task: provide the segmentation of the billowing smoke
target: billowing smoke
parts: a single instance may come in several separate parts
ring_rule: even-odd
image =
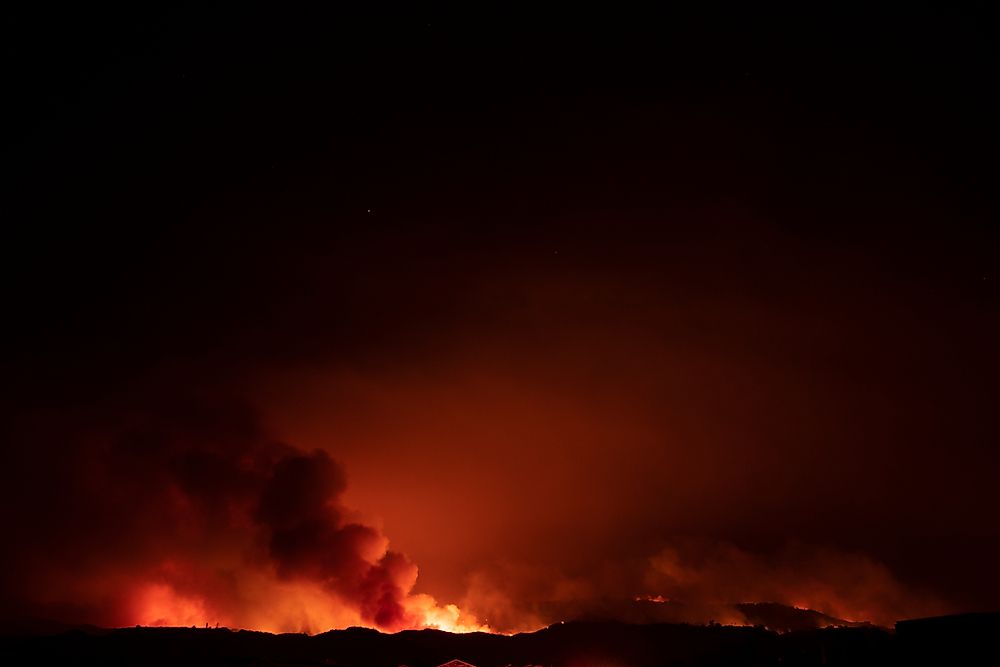
[[[169,401],[88,410],[85,415],[38,415],[33,424],[18,430],[20,458],[14,463],[15,501],[7,507],[17,538],[6,552],[2,578],[5,616],[33,615],[108,625],[153,624],[219,624],[279,631],[317,631],[359,623],[390,631],[430,625],[461,630],[457,607],[440,607],[427,595],[411,595],[418,569],[405,555],[389,550],[387,538],[375,527],[360,522],[339,500],[347,485],[344,470],[324,451],[303,451],[270,438],[246,404],[214,400]],[[20,502],[43,503],[45,521],[33,521],[21,514]],[[48,458],[33,455],[40,449],[54,453]]]
[[[902,585],[884,566],[864,554],[794,543],[764,552],[748,550],[720,540],[672,539],[645,558],[620,556],[574,569],[559,557],[519,562],[498,554],[461,578],[461,606],[441,605],[431,595],[415,593],[418,568],[406,555],[390,549],[387,537],[342,503],[347,481],[345,471],[326,450],[304,450],[274,439],[247,402],[216,397],[178,400],[174,389],[168,398],[153,399],[148,393],[66,411],[33,413],[14,427],[10,464],[4,472],[11,500],[3,509],[12,536],[0,570],[3,617],[33,616],[106,625],[225,625],[275,631],[319,631],[359,624],[389,631],[423,627],[462,630],[526,631],[564,620],[593,617],[636,621],[755,623],[739,603],[773,602],[816,610],[837,618],[890,625],[894,620],[948,610],[936,600]]]

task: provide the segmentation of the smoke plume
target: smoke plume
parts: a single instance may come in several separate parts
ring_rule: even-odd
[[[463,629],[455,606],[441,607],[427,595],[410,595],[417,578],[417,566],[404,555],[389,549],[388,540],[377,528],[360,522],[340,501],[347,484],[343,468],[324,451],[304,451],[270,438],[246,404],[214,400],[169,400],[155,405],[119,405],[78,415],[38,416],[32,425],[21,429],[16,494],[21,502],[42,498],[45,521],[27,521],[11,506],[20,537],[6,555],[3,580],[5,614],[46,616],[105,625],[158,624],[186,625],[219,624],[277,631],[317,631],[354,624],[389,630],[429,626]],[[43,461],[29,454],[42,446],[59,453]]]

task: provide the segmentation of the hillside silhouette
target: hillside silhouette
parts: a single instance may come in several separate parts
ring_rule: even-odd
[[[556,606],[545,609],[548,618],[561,618],[579,621],[615,621],[634,624],[752,625],[779,632],[803,631],[833,627],[853,627],[869,625],[865,622],[853,622],[812,610],[794,607],[774,602],[737,603],[731,604],[699,604],[674,601],[606,599],[584,603],[576,602],[564,608]],[[588,609],[584,614],[573,610],[577,605]]]
[[[503,667],[507,665],[593,666],[610,664],[632,667],[663,665],[894,665],[923,663],[922,657],[953,658],[950,664],[960,664],[986,648],[1000,629],[1000,614],[974,614],[901,622],[896,631],[872,626],[827,628],[780,633],[760,627],[674,624],[633,624],[617,622],[566,622],[537,631],[509,636],[479,633],[455,634],[434,630],[405,631],[389,635],[365,628],[335,630],[313,636],[218,629],[136,627],[109,631],[73,630],[50,635],[14,634],[0,638],[0,648],[6,656],[41,665],[83,664],[210,665],[337,665],[343,667],[436,667],[457,658],[479,667]]]

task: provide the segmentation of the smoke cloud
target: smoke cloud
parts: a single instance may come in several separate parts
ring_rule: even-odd
[[[644,582],[650,594],[673,600],[713,604],[769,601],[819,611],[847,621],[866,621],[889,626],[901,618],[925,615],[941,611],[942,603],[934,598],[904,587],[885,566],[862,554],[798,543],[788,543],[775,553],[764,555],[751,552],[725,542],[710,544],[688,539],[669,546],[650,558]]]
[[[5,553],[2,580],[5,616],[31,615],[112,626],[218,624],[274,631],[321,631],[361,624],[389,631],[430,626],[450,630],[530,631],[558,621],[596,617],[635,621],[754,623],[739,603],[772,602],[819,611],[837,618],[890,625],[898,619],[946,611],[941,601],[903,586],[884,565],[864,554],[794,542],[766,553],[744,549],[724,540],[672,539],[648,558],[622,557],[576,570],[555,558],[529,562],[491,558],[465,577],[461,606],[439,604],[433,596],[415,591],[419,568],[408,556],[390,548],[389,538],[342,502],[348,486],[345,470],[326,450],[303,450],[272,437],[248,402],[215,397],[179,398],[173,396],[112,401],[73,412],[38,413],[15,429],[20,446],[9,470],[15,502],[8,505],[6,521],[19,537]]]
[[[735,602],[774,601],[881,623],[931,610],[994,611],[1000,598],[1000,419],[1000,269],[995,180],[995,97],[984,93],[981,40],[956,23],[963,48],[925,50],[922,30],[866,29],[873,50],[835,30],[814,41],[793,30],[766,40],[742,23],[720,33],[716,17],[663,39],[597,40],[588,60],[576,36],[564,49],[539,33],[482,42],[465,25],[344,21],[337,15],[277,24],[274,12],[188,16],[128,18],[144,30],[54,28],[49,11],[15,49],[23,90],[7,96],[24,106],[12,143],[2,290],[4,344],[0,346],[0,618],[34,616],[107,625],[217,623],[267,630],[319,630],[345,626],[528,629],[582,615],[629,615],[639,599],[694,620],[742,620]],[[768,46],[754,58],[745,36]],[[451,57],[476,42],[469,59]]]
[[[461,630],[456,607],[440,607],[427,595],[411,596],[418,569],[405,555],[389,550],[389,541],[378,528],[362,523],[340,501],[348,482],[343,468],[324,451],[306,452],[268,437],[251,409],[239,402],[200,399],[110,407],[80,415],[40,418],[20,433],[27,448],[58,445],[59,455],[43,461],[29,455],[21,458],[19,501],[44,496],[45,521],[21,520],[16,507],[12,518],[21,537],[6,556],[3,579],[5,614],[30,614],[107,625],[156,624],[219,624],[279,631],[317,631],[354,624],[391,631],[429,625]]]
[[[649,558],[609,563],[593,572],[572,577],[556,569],[506,563],[475,572],[462,607],[489,620],[490,626],[509,631],[527,630],[568,619],[592,618],[644,622],[722,623],[748,626],[759,622],[746,606],[767,601],[814,611],[848,622],[869,622],[890,627],[898,619],[948,612],[947,605],[933,596],[903,586],[885,566],[865,555],[791,541],[774,553],[758,553],[727,542],[678,537]],[[827,621],[817,617],[818,628]]]

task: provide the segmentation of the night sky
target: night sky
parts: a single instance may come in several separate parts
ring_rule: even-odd
[[[710,611],[734,602],[774,601],[887,625],[900,618],[1000,607],[1000,347],[998,35],[982,4],[911,4],[902,10],[755,8],[618,15],[411,8],[405,12],[256,8],[39,11],[9,14],[4,22],[3,295],[0,617],[116,625],[212,625],[312,632],[345,627],[529,630],[621,601],[658,596]]]

